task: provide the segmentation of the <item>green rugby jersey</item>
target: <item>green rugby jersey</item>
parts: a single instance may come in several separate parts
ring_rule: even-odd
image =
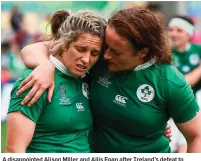
[[[29,69],[26,70],[23,76],[16,82],[12,91],[11,96],[10,104],[8,113],[14,112],[20,110],[23,114],[36,123],[35,132],[30,144],[27,148],[26,152],[31,153],[60,153],[83,152],[90,152],[90,146],[88,142],[88,132],[91,127],[92,123],[92,118],[88,100],[88,90],[87,77],[79,79],[75,79],[59,61],[55,58],[53,58],[56,67],[55,72],[55,87],[51,104],[47,100],[47,91],[43,94],[35,104],[31,108],[27,106],[23,106],[20,104],[29,91],[24,92],[20,97],[16,96],[17,88],[22,81],[33,71]]]
[[[175,49],[172,49],[173,58],[173,62],[176,67],[177,67],[180,72],[184,74],[184,75],[189,73],[195,69],[196,68],[197,68],[201,61],[201,46],[196,44],[189,44],[185,52],[180,52]],[[201,80],[193,87],[192,88],[194,92],[194,93],[200,89],[201,89]]]
[[[184,77],[173,65],[165,64],[155,64],[153,60],[140,66],[139,66],[133,71],[113,73],[109,72],[103,64],[97,65],[93,72],[93,76],[91,79],[90,88],[91,108],[94,121],[93,127],[90,133],[90,141],[91,147],[94,152],[108,152],[129,153],[127,152],[136,153],[151,153],[162,152],[160,153],[170,152],[169,141],[164,135],[165,128],[170,117],[172,117],[176,123],[183,123],[188,121],[195,117],[199,109],[198,105],[196,101],[190,86],[185,81]]]

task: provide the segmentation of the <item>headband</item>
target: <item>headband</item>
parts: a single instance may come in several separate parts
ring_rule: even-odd
[[[174,26],[178,26],[185,30],[190,36],[193,36],[194,28],[194,26],[187,21],[181,18],[172,18],[169,23],[168,25],[169,27]]]

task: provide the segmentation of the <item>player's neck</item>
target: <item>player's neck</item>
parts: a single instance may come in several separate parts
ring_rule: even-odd
[[[189,50],[190,44],[188,43],[185,44],[176,48],[176,50],[182,53],[183,53]]]

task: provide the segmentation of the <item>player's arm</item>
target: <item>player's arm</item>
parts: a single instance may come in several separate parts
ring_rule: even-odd
[[[7,139],[6,152],[9,153],[22,153],[26,152],[26,149],[31,141],[34,133],[35,127],[36,124],[31,120],[19,111],[15,112],[13,112],[8,114],[7,125]]]
[[[38,99],[47,88],[48,88],[48,101],[51,102],[51,98],[53,93],[54,87],[54,72],[55,68],[54,66],[49,59],[49,55],[47,45],[48,45],[52,42],[39,42],[41,43],[37,43],[29,45],[23,48],[21,54],[25,65],[30,68],[35,68],[33,72],[20,84],[19,89],[17,95],[19,95],[29,88],[32,88],[22,102],[23,105],[28,104],[28,106],[32,106]]]
[[[185,138],[187,142],[187,152],[201,152],[201,113],[198,105],[195,98],[192,90],[189,84],[182,80],[177,77],[174,78],[175,83],[169,83],[169,85],[167,89],[167,98],[169,98],[167,101],[168,107],[168,111],[170,115],[173,119],[176,125],[181,132]],[[178,77],[182,78],[179,74]]]
[[[201,112],[198,112],[196,116],[191,120],[187,122],[180,124],[176,124],[178,128],[182,133],[186,139],[187,143],[187,152],[200,152],[201,154]]]
[[[35,68],[39,65],[41,65],[47,62],[49,62],[49,58],[48,47],[49,46],[51,42],[49,41],[45,41],[47,42],[41,42],[33,44],[28,45],[23,48],[21,52],[21,56],[24,63],[26,67],[31,68]]]
[[[193,87],[195,85],[201,80],[201,63],[200,61],[200,65],[191,72],[185,75],[185,78],[188,83]]]
[[[186,153],[187,151],[187,144],[184,143],[184,144],[179,145],[176,152],[179,153]]]

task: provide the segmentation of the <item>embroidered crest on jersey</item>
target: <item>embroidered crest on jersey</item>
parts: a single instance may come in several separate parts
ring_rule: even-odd
[[[185,72],[185,73],[190,71],[190,67],[186,65],[182,67],[182,71]]]
[[[116,95],[114,100],[112,101],[117,104],[125,107],[126,105],[126,100],[129,99],[125,97],[120,95]]]
[[[107,88],[108,88],[111,83],[109,80],[110,76],[111,78],[111,74],[107,69],[104,73],[104,76],[102,77],[100,76],[98,81],[97,82],[103,86]]]
[[[84,103],[76,103],[77,112],[85,111],[85,109],[83,105],[82,104]]]
[[[68,98],[66,98],[66,87],[63,85],[59,85],[59,88],[58,89],[61,96],[61,98],[59,98],[59,102],[60,100],[59,104],[66,105],[70,104],[70,99]]]
[[[192,66],[193,65],[198,65],[200,63],[200,59],[198,55],[196,54],[192,54],[189,59],[189,60]]]
[[[82,86],[82,91],[84,96],[88,99],[89,99],[89,87],[87,83],[83,83]]]
[[[139,87],[138,88],[136,93],[139,100],[143,102],[149,102],[153,99],[155,95],[155,91],[154,90],[150,85],[144,84]]]

